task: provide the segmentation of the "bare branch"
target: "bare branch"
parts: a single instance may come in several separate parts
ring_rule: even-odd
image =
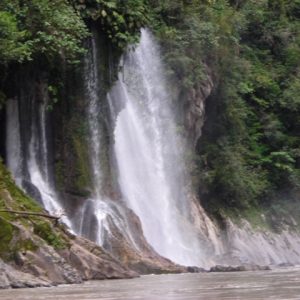
[[[15,214],[33,216],[38,216],[47,218],[51,219],[58,220],[62,217],[60,216],[53,216],[48,214],[33,212],[20,211],[8,210],[0,210],[0,212],[3,212]]]

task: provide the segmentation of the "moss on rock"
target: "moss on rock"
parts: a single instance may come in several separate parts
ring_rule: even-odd
[[[34,236],[26,236],[21,234],[22,228],[32,230],[34,234],[38,236],[55,249],[62,249],[67,246],[67,242],[59,234],[59,230],[55,229],[49,220],[40,219],[43,217],[29,216],[23,216],[13,213],[1,211],[0,214],[0,258],[6,260],[13,259],[14,253],[27,250],[36,251],[39,247],[39,243],[34,241]],[[43,209],[34,200],[29,197],[19,188],[15,184],[9,172],[0,160],[0,210],[8,210],[36,212],[41,212]]]
[[[21,189],[17,187],[14,181],[11,176],[10,172],[8,171],[0,160],[0,209],[26,210],[36,212],[42,211],[42,208],[32,199],[25,194]],[[13,216],[10,214],[1,213],[1,215],[7,219],[11,218]]]
[[[50,222],[43,221],[39,221],[34,223],[34,230],[33,232],[44,240],[51,246],[55,249],[57,250],[62,249],[64,249],[67,245],[63,238],[58,235],[60,234],[55,233],[55,232],[49,223]]]
[[[14,233],[14,229],[12,225],[7,221],[4,218],[0,217],[0,229],[1,227],[0,234],[0,257],[7,258],[10,252],[10,244],[13,238]]]

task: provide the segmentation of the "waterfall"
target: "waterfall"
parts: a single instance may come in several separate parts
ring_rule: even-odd
[[[41,204],[49,213],[54,214],[66,207],[69,215],[61,219],[73,232],[93,240],[130,268],[145,272],[173,270],[173,266],[168,269],[170,262],[161,255],[179,264],[206,267],[225,262],[236,264],[241,262],[266,264],[286,262],[298,263],[300,254],[298,235],[286,228],[279,234],[262,229],[253,228],[247,221],[235,224],[229,218],[222,220],[222,228],[212,221],[201,206],[192,188],[184,158],[187,152],[178,117],[186,114],[175,110],[184,105],[178,105],[173,94],[176,89],[168,80],[158,45],[149,30],[142,29],[140,43],[135,47],[130,47],[120,61],[118,78],[107,93],[106,88],[109,74],[104,72],[109,64],[109,48],[100,43],[106,39],[93,27],[81,69],[83,80],[78,82],[77,66],[73,74],[66,72],[63,92],[68,98],[58,105],[59,113],[52,118],[49,108],[51,101],[46,77],[52,78],[52,74],[43,69],[45,65],[19,66],[14,82],[7,86],[10,96],[15,86],[15,97],[6,101],[6,163],[18,186]],[[59,193],[55,188],[54,156],[57,160],[57,174],[61,184]],[[76,118],[82,113],[78,125]],[[79,86],[74,88],[73,79]],[[53,140],[59,147],[55,150]],[[61,125],[62,132],[57,133]],[[291,224],[297,224],[292,218]]]
[[[20,135],[19,112],[18,103],[17,99],[10,99],[7,101],[6,108],[7,121],[6,128],[6,148],[7,166],[13,175],[17,184],[21,187],[22,181],[22,172],[21,149]]]
[[[31,132],[31,138],[29,144],[29,158],[27,162],[28,172],[30,177],[30,181],[40,192],[43,205],[50,213],[56,213],[63,210],[58,200],[58,197],[53,186],[53,180],[52,175],[49,170],[49,161],[48,144],[46,122],[48,101],[48,97],[47,92],[43,92],[42,102],[37,103],[33,103],[33,105],[37,105],[37,114],[36,118],[32,115]]]
[[[179,138],[178,130],[172,109],[172,97],[169,92],[170,86],[164,75],[165,71],[160,58],[159,48],[149,30],[142,30],[140,43],[134,51],[129,51],[124,58],[123,69],[119,75],[119,79],[109,94],[109,99],[112,116],[115,120],[114,141],[114,149],[118,171],[118,180],[122,194],[127,204],[140,218],[145,236],[148,241],[158,253],[178,263],[186,265],[199,265],[201,256],[199,238],[189,219],[190,200],[189,195],[189,182],[186,176],[183,158],[183,141]]]
[[[91,47],[89,53],[86,57],[85,62],[85,72],[86,94],[88,102],[87,109],[87,114],[89,133],[88,137],[89,139],[89,145],[91,164],[94,198],[101,198],[101,191],[103,179],[101,164],[101,138],[102,140],[101,132],[102,134],[100,119],[101,112],[100,105],[101,104],[99,82],[98,70],[99,64],[98,66],[97,48],[95,36],[93,35],[91,39]]]
[[[87,138],[90,162],[89,162],[92,179],[92,193],[91,198],[85,200],[85,203],[79,209],[78,220],[75,220],[75,229],[78,234],[85,236],[96,241],[101,245],[103,244],[103,237],[105,233],[105,219],[109,210],[105,201],[102,191],[103,176],[101,162],[101,145],[102,137],[101,118],[100,120],[101,112],[100,83],[98,74],[98,57],[96,36],[95,32],[93,32],[87,54],[84,61],[84,70],[85,96],[87,104],[86,109],[86,115],[88,127],[88,134]]]
[[[84,72],[86,107],[86,116],[88,127],[88,134],[87,138],[89,155],[90,160],[89,164],[92,177],[92,190],[91,197],[86,200],[75,216],[73,229],[79,234],[87,237],[95,241],[100,245],[109,244],[113,236],[113,232],[116,228],[122,232],[126,240],[131,242],[134,246],[134,240],[131,236],[129,227],[126,221],[126,217],[122,207],[108,197],[103,190],[104,181],[103,166],[103,160],[105,155],[104,151],[103,130],[102,109],[101,104],[103,99],[101,96],[101,81],[99,78],[99,55],[97,45],[97,33],[92,30],[92,35],[86,56],[84,62]]]
[[[7,133],[6,150],[7,164],[15,179],[17,184],[29,194],[43,205],[46,210],[53,214],[64,211],[59,201],[59,197],[55,191],[53,175],[50,168],[47,133],[47,110],[48,102],[47,85],[43,85],[41,95],[43,96],[37,102],[35,97],[32,97],[29,102],[27,98],[21,95],[19,99],[9,99],[7,105]],[[30,114],[25,118],[21,118],[19,111],[19,106],[21,102],[25,105],[30,107]],[[63,222],[70,226],[70,222],[67,217],[62,217]],[[28,141],[24,137],[24,131],[27,131]]]
[[[161,60],[159,48],[149,30],[142,30],[140,43],[136,48],[128,51],[121,60],[119,78],[106,96],[102,87],[101,58],[99,47],[100,37],[93,29],[86,56],[83,62],[84,102],[87,133],[86,142],[89,159],[85,162],[89,167],[91,179],[88,196],[80,196],[73,210],[69,210],[70,215],[62,220],[76,233],[95,241],[116,256],[127,261],[128,256],[141,259],[162,261],[157,253],[179,264],[204,266],[206,258],[201,240],[214,235],[214,228],[205,226],[209,223],[205,218],[191,190],[184,160],[185,144],[179,133],[180,129],[177,123],[170,83],[166,79],[164,67]],[[7,104],[7,164],[20,186],[43,205],[51,214],[72,204],[60,200],[60,195],[56,192],[53,168],[53,157],[50,131],[49,96],[46,82],[36,82],[34,87],[32,83],[20,91],[19,99],[10,99]],[[108,127],[112,130],[111,153],[107,152],[107,133]],[[105,123],[104,118],[107,101],[109,106],[111,125]],[[107,174],[104,165],[110,163],[111,173]],[[108,183],[115,176],[115,182]]]

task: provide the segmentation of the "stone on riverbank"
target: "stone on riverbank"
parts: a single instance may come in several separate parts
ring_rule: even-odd
[[[252,264],[246,264],[242,265],[235,266],[221,265],[217,265],[210,268],[209,272],[233,272],[250,271],[257,271],[270,270],[272,269],[268,266],[263,266]]]

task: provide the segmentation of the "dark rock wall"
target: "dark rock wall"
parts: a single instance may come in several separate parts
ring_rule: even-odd
[[[1,157],[5,160],[6,153],[5,146],[6,148],[5,144],[6,134],[5,135],[6,129],[6,122],[5,111],[4,109],[0,109],[0,157]]]
[[[54,133],[55,161],[55,173],[56,185],[70,214],[89,197],[92,191],[91,162],[89,155],[88,141],[87,98],[85,88],[84,60],[79,65],[66,68],[62,77],[63,86],[60,90],[59,99],[58,103],[54,105],[52,126]],[[109,147],[110,142],[109,119],[107,109],[106,93],[113,81],[113,66],[118,63],[118,57],[113,51],[109,43],[101,32],[92,26],[97,46],[97,54],[99,81],[99,90],[102,109],[100,118],[104,134],[104,140],[101,146],[104,154],[102,159],[103,171],[105,175],[104,190],[108,195],[113,194],[111,186],[110,161]],[[87,48],[91,46],[89,40],[85,42]]]
[[[191,89],[185,99],[184,98],[185,104],[185,125],[188,135],[189,139],[195,147],[197,142],[201,136],[202,130],[203,125],[205,120],[205,113],[206,101],[212,92],[214,87],[214,81],[212,72],[208,66],[204,64],[204,69],[205,79],[197,84],[198,85]]]

